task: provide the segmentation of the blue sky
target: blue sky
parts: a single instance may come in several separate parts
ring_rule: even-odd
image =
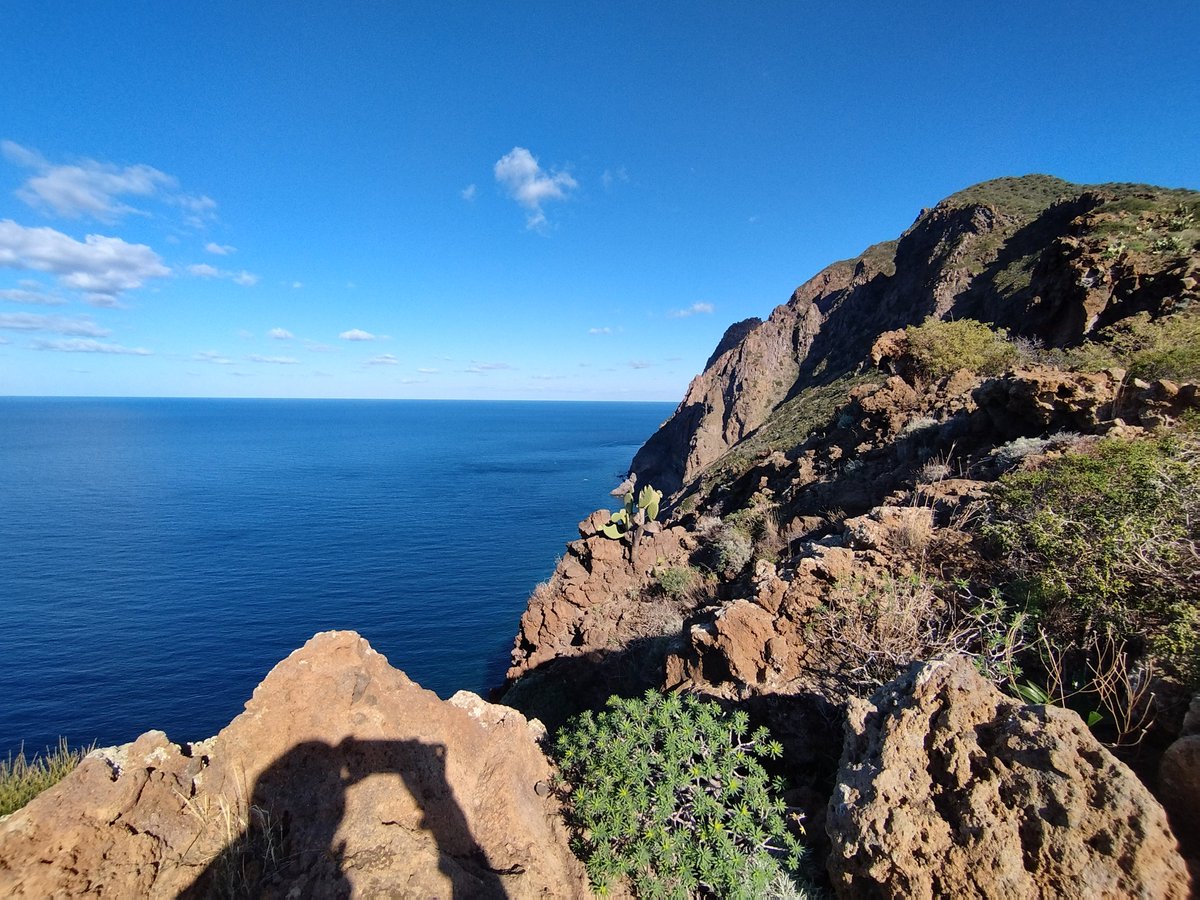
[[[1200,3],[1123,3],[460,3],[441,7],[394,2],[63,3],[6,3],[0,75],[0,394],[41,395],[619,399],[677,401],[730,322],[768,312],[821,267],[902,232],[922,208],[971,183],[1005,175],[1045,172],[1077,182],[1132,181],[1200,188]]]

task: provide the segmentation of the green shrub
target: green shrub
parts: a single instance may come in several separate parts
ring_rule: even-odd
[[[1063,645],[1084,642],[1103,632],[1146,647],[1190,680],[1200,675],[1200,600],[1195,589],[1200,580],[1200,442],[1192,435],[1147,440],[1102,440],[1083,452],[1072,452],[1032,469],[1005,474],[995,485],[992,519],[983,532],[1001,552],[1010,580],[1009,589],[1037,615],[1053,640]]]
[[[687,595],[696,584],[697,580],[697,571],[685,565],[684,567],[656,567],[653,574],[657,584],[664,594],[673,599],[679,599]]]
[[[724,523],[716,533],[712,546],[716,572],[726,578],[735,578],[750,561],[753,555],[753,543],[749,533],[736,526]]]
[[[777,798],[782,786],[769,780],[757,757],[779,757],[783,748],[762,728],[748,735],[748,716],[740,711],[727,715],[715,704],[691,696],[665,695],[650,690],[643,699],[610,698],[605,710],[596,715],[586,711],[559,734],[555,750],[567,787],[568,819],[574,830],[574,850],[586,864],[593,886],[604,894],[621,876],[628,876],[640,897],[690,897],[701,891],[723,897],[759,897],[780,869],[798,870],[802,848],[784,823],[785,807]]]
[[[0,760],[0,816],[9,814],[24,806],[38,794],[57,783],[74,769],[90,749],[70,750],[65,739],[61,739],[56,750],[47,749],[43,756],[36,755],[27,760],[23,751],[14,758],[10,755],[7,761]]]
[[[983,323],[972,320],[943,321],[930,317],[919,326],[906,327],[907,352],[918,374],[932,378],[940,378],[964,368],[981,375],[998,375],[1018,359],[1018,350],[1007,338],[1007,332],[993,330]]]
[[[1150,380],[1160,379],[1187,380],[1200,380],[1200,311],[1189,310],[1155,319],[1144,313],[1129,317],[1104,330],[1093,340],[1061,353],[1061,363],[1077,370],[1096,371],[1115,366],[1126,368],[1130,376]]]

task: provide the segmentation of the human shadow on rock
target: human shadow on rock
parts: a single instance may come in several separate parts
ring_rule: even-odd
[[[335,745],[315,740],[296,744],[262,772],[252,789],[246,825],[179,897],[189,900],[204,898],[273,896],[350,897],[354,889],[348,874],[355,866],[354,856],[367,851],[374,865],[393,850],[386,846],[348,848],[345,834],[340,834],[350,789],[372,776],[395,776],[385,790],[372,792],[374,821],[402,826],[405,790],[422,814],[417,827],[431,835],[438,853],[438,868],[451,883],[453,898],[507,898],[507,892],[474,837],[446,777],[447,748],[442,744],[408,740],[362,740],[347,738]],[[390,796],[399,798],[391,810]]]

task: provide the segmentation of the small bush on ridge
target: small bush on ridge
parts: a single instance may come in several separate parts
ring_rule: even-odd
[[[702,891],[725,897],[759,897],[781,867],[793,872],[800,866],[801,848],[785,824],[779,784],[770,782],[757,757],[779,757],[783,748],[762,728],[748,735],[748,716],[742,710],[726,716],[715,703],[650,691],[641,699],[610,698],[605,710],[595,715],[586,711],[560,733],[555,750],[567,787],[568,818],[575,832],[574,849],[586,865],[593,884],[602,894],[620,877],[629,876],[639,896],[685,898]]]
[[[919,374],[932,378],[940,378],[964,368],[983,375],[994,375],[1002,372],[1018,359],[1018,350],[1007,338],[1007,332],[993,330],[985,324],[972,320],[943,321],[930,317],[919,326],[908,326],[905,331],[908,354]]]

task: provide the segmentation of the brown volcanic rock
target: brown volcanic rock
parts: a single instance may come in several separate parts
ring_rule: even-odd
[[[1025,706],[999,693],[962,658],[917,666],[879,691],[871,701],[851,700],[838,782],[829,804],[826,829],[834,847],[827,866],[839,895],[850,897],[1188,897],[1190,879],[1162,809],[1137,778],[1098,743],[1074,712],[1054,707]]]
[[[767,321],[747,328],[743,322],[733,328],[745,332],[733,346],[711,359],[703,372],[694,378],[676,412],[636,454],[631,467],[643,484],[650,484],[670,494],[766,420],[770,412],[783,400],[798,375],[800,361],[821,325],[822,319],[813,297],[848,284],[852,271],[844,265],[831,267],[809,283],[816,289],[799,288],[788,303],[777,307]],[[731,332],[727,332],[719,347],[728,345]]]
[[[0,824],[0,896],[195,897],[222,895],[320,897],[361,896],[587,896],[586,877],[570,851],[554,798],[543,796],[552,769],[537,745],[536,730],[518,712],[461,695],[449,704],[415,684],[353,632],[320,633],[272,670],[238,717],[215,738],[182,749],[155,731],[124,747],[93,753],[64,781]]]
[[[1167,748],[1160,762],[1159,775],[1159,791],[1177,833],[1193,860],[1193,871],[1200,871],[1200,694],[1192,699],[1180,736]]]
[[[599,511],[580,523],[581,540],[570,543],[552,578],[534,591],[522,616],[507,675],[511,682],[554,659],[584,655],[641,637],[662,635],[664,623],[681,622],[676,603],[650,591],[654,566],[685,566],[694,547],[694,539],[681,527],[662,529],[652,522],[642,534],[635,549],[628,539],[614,540],[595,533],[597,528],[609,519],[608,511]]]

